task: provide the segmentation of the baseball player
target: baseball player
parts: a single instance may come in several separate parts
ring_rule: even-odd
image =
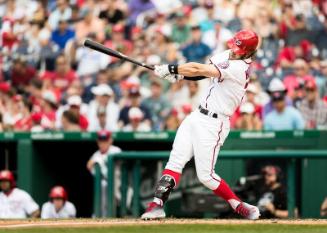
[[[211,78],[211,84],[208,89],[207,93],[201,102],[198,109],[187,116],[178,129],[169,160],[156,187],[153,202],[150,203],[146,211],[141,217],[143,219],[156,219],[165,217],[163,206],[167,200],[173,188],[177,186],[183,169],[186,163],[194,156],[196,170],[199,180],[216,194],[228,202],[235,212],[248,219],[258,219],[260,215],[258,208],[241,201],[234,193],[225,181],[215,173],[214,169],[219,151],[229,133],[230,127],[229,119],[241,102],[245,94],[249,79],[249,69],[251,62],[251,58],[254,54],[257,48],[259,39],[256,33],[250,30],[241,30],[235,34],[233,38],[227,42],[230,49],[215,55],[209,59],[210,64],[201,64],[192,62],[180,65],[159,65],[155,67],[155,74],[161,78],[173,83],[187,77],[188,80],[200,80],[206,78]]]
[[[76,209],[73,203],[72,203],[68,201],[68,196],[66,190],[61,186],[56,186],[51,189],[49,196],[50,200],[42,205],[41,217],[42,219],[57,218],[63,219],[64,218],[75,218],[76,216]]]
[[[39,217],[39,207],[28,193],[23,190],[16,188],[15,180],[13,174],[8,170],[2,170],[0,173],[0,219],[14,218],[17,219],[31,217]]]

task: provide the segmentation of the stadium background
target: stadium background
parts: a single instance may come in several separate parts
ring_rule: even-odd
[[[133,131],[127,124],[130,120],[127,114],[132,97],[138,97],[143,106],[134,112],[134,117],[140,125],[139,130],[149,132],[138,134],[118,133],[114,135],[115,143],[124,150],[157,151],[170,150],[173,133],[159,133],[165,131],[174,131],[184,117],[196,108],[203,89],[208,84],[204,81],[197,85],[185,82],[171,85],[157,80],[152,73],[81,47],[83,40],[89,37],[129,55],[151,64],[184,62],[189,60],[205,62],[210,53],[224,49],[226,40],[239,28],[251,28],[258,32],[263,40],[251,73],[252,92],[255,94],[253,124],[236,124],[242,116],[238,114],[233,119],[235,130],[263,130],[265,126],[265,106],[269,101],[267,90],[272,79],[276,78],[284,82],[288,89],[288,98],[290,105],[299,106],[306,97],[305,81],[313,79],[320,101],[326,101],[327,60],[327,19],[327,5],[325,1],[167,1],[81,1],[22,1],[5,1],[0,3],[1,25],[0,129],[2,132],[0,136],[0,168],[9,168],[15,172],[19,186],[30,192],[40,204],[45,201],[50,187],[59,183],[67,187],[72,200],[77,206],[79,216],[90,217],[93,210],[93,181],[85,166],[88,159],[96,149],[94,132],[101,129],[101,125],[92,123],[98,122],[100,116],[110,122],[103,127],[114,132]],[[312,150],[320,151],[326,149],[326,117],[318,124],[306,119],[305,127],[291,129],[280,137],[267,133],[249,134],[254,146],[249,149],[249,141],[240,136],[230,136],[224,149],[231,150],[260,149],[264,150],[297,149],[308,150],[308,159],[296,161],[297,207],[311,209],[304,217],[319,217],[319,207],[326,194],[326,160],[309,159]],[[226,179],[234,183],[239,176],[256,171],[248,171],[244,159],[230,159],[230,161],[220,160],[218,165]],[[110,108],[94,110],[97,114],[90,114],[95,98],[93,88],[100,84],[110,84]],[[271,156],[266,161],[280,164],[286,174],[287,162],[278,161]],[[61,114],[67,110],[69,116],[63,123]],[[203,44],[191,43],[201,36]],[[159,94],[159,100],[150,97]],[[304,111],[303,117],[312,114]],[[75,133],[63,133],[63,131],[75,131]],[[76,113],[76,104],[81,113]]]

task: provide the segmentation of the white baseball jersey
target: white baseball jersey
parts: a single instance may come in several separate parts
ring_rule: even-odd
[[[26,191],[16,188],[14,188],[10,194],[8,196],[2,192],[0,192],[0,219],[13,218],[17,219],[22,218],[26,218],[34,212],[38,210],[39,206]]]
[[[214,118],[209,115],[202,114],[199,110],[193,112],[185,118],[178,129],[166,168],[176,172],[181,173],[186,163],[194,156],[195,165],[198,178],[205,186],[212,190],[218,189],[221,179],[215,171],[215,166],[220,149],[228,135],[230,130],[230,123],[229,118],[234,112],[241,102],[246,90],[249,77],[248,76],[250,59],[244,60],[229,60],[230,49],[225,51],[213,56],[210,60],[212,64],[216,66],[220,73],[220,77],[213,77],[212,82],[204,98],[201,102],[201,106],[213,113],[217,113],[219,118]]]
[[[100,166],[101,171],[103,178],[107,178],[107,159],[110,154],[120,153],[121,151],[121,149],[120,148],[113,145],[111,145],[109,149],[106,153],[102,154],[99,150],[94,153],[90,159],[91,160],[99,164]],[[92,170],[92,174],[94,174],[94,170]]]
[[[218,54],[217,54],[210,58],[210,62],[218,69],[220,73],[220,77],[213,77],[212,82],[204,98],[201,102],[201,106],[207,109],[212,112],[225,115],[230,116],[234,113],[236,109],[241,103],[245,93],[249,79],[249,67],[252,59],[240,60],[229,60],[230,49],[223,52]]]
[[[70,201],[65,201],[64,206],[57,212],[55,209],[55,207],[52,202],[47,202],[43,204],[41,213],[41,217],[42,219],[57,218],[75,218],[76,216],[76,209],[73,203],[69,202]]]

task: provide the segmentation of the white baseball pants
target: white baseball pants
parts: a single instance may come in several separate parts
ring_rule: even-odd
[[[215,166],[220,148],[227,137],[230,130],[230,125],[229,118],[224,116],[223,117],[213,118],[203,114],[196,110],[186,117],[179,127],[173,144],[173,148],[170,154],[169,160],[165,168],[180,173],[181,173],[186,163],[194,156],[196,171],[199,180],[207,187],[212,190],[217,189],[220,183],[221,178],[215,173]]]

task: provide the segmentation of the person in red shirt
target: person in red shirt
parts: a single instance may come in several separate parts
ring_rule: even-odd
[[[120,24],[116,24],[118,25],[114,25],[112,29],[112,36],[111,40],[105,42],[105,46],[118,51],[124,54],[129,55],[132,51],[133,48],[132,43],[124,38],[124,27]],[[118,61],[118,59],[113,57],[112,58],[112,63],[114,63]]]
[[[87,118],[82,114],[80,113],[80,109],[82,102],[81,97],[77,95],[76,95],[69,97],[67,101],[68,102],[69,110],[69,111],[73,112],[77,117],[78,115],[79,121],[79,125],[82,131],[86,131],[88,127],[89,123]]]
[[[12,85],[19,89],[24,89],[29,83],[36,75],[36,71],[34,67],[29,66],[26,62],[22,57],[17,57],[13,62],[12,68],[11,71],[11,79]]]
[[[26,100],[25,101],[21,95],[16,95],[12,97],[13,103],[13,104],[17,106],[17,110],[19,111],[18,115],[19,115],[18,119],[15,121],[13,127],[15,131],[29,131],[32,125],[32,122],[30,116],[30,111],[28,102]]]
[[[302,59],[296,59],[293,66],[293,70],[294,70],[293,74],[289,75],[285,77],[283,82],[287,90],[287,93],[289,97],[293,100],[301,99],[303,98],[305,93],[304,92],[303,88],[301,88],[302,86],[305,82],[314,80],[314,77],[309,74],[309,67],[306,61]]]
[[[73,81],[77,79],[77,76],[74,70],[71,69],[69,63],[65,57],[64,55],[59,55],[56,60],[56,64],[55,71],[53,72],[46,71],[41,78],[45,80],[45,82],[50,82],[53,87],[61,91],[62,92],[66,91]]]

